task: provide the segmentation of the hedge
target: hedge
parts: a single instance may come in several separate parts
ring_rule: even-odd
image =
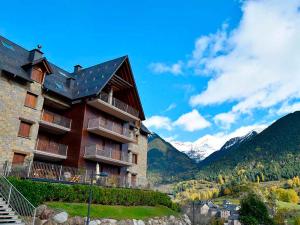
[[[48,201],[57,201],[74,203],[78,202],[79,203],[87,202],[90,188],[89,185],[84,185],[78,184],[72,185],[55,183],[39,182],[14,178],[9,178],[10,182],[34,205],[37,206]],[[92,187],[93,192],[92,203],[96,204],[111,205],[116,205],[133,206],[138,205],[149,206],[162,205],[177,211],[179,210],[178,205],[174,204],[169,197],[169,196],[163,193],[155,191],[124,188],[110,188],[95,186]]]

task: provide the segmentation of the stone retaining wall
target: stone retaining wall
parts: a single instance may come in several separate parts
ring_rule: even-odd
[[[106,219],[102,218],[91,220],[89,224],[92,225],[191,225],[191,222],[187,215],[182,215],[178,217],[172,216],[159,217],[151,218],[144,220],[137,220],[133,219],[123,220]],[[36,218],[35,221],[35,225],[86,225],[86,218],[78,217],[79,216],[74,217],[70,217],[66,212],[56,212],[52,209],[46,207],[46,205],[42,205],[37,208]]]

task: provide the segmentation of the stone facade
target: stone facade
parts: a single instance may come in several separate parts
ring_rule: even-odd
[[[43,102],[41,84],[35,82],[33,83],[26,83],[28,84],[19,83],[6,77],[5,75],[1,74],[0,79],[0,114],[1,112],[0,121],[0,168],[5,161],[12,161],[14,152],[25,154],[27,155],[26,160],[31,160],[33,156],[33,152],[36,142],[37,135],[38,131],[38,122],[40,118]],[[20,122],[21,120],[26,121],[31,123],[32,125],[29,138],[18,137],[18,133]],[[26,94],[28,92],[32,93],[38,96],[36,109],[34,109],[24,106]]]
[[[139,184],[144,185],[147,183],[147,157],[148,143],[148,139],[146,135],[141,133],[139,130],[136,134],[137,138],[137,142],[135,143],[130,143],[129,146],[130,153],[129,157],[131,162],[132,162],[132,154],[137,154],[137,164],[133,163],[131,167],[129,169],[128,179],[131,180],[131,175],[134,174],[137,176],[137,180]]]

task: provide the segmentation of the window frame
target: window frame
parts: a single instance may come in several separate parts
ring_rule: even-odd
[[[34,94],[35,93],[29,92],[27,91],[25,98],[24,106],[32,109],[36,109],[38,100],[38,95]],[[34,102],[35,100],[34,105],[35,106],[33,106],[29,104],[30,102],[31,101],[27,99],[32,97],[35,97]]]
[[[29,122],[22,120],[20,120],[18,133],[18,137],[20,137],[30,139],[31,137],[31,129],[33,124]],[[29,129],[28,127],[29,130],[28,131],[28,136],[23,134],[21,131],[22,124],[24,124],[28,125]]]
[[[136,165],[138,164],[138,154],[134,153],[132,155],[132,163]]]

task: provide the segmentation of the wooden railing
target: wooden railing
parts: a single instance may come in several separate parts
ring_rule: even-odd
[[[127,162],[129,162],[128,152],[121,152],[123,151],[116,149],[111,148],[113,147],[103,147],[99,145],[91,145],[85,147],[85,157],[91,157],[89,156],[95,157],[97,156],[104,157],[116,160]]]
[[[139,111],[125,103],[120,100],[116,98],[112,97],[111,102],[107,93],[103,92],[101,92],[99,96],[99,98],[103,101],[112,105],[117,108],[134,116],[137,117],[139,116]]]
[[[58,125],[68,128],[72,128],[71,127],[72,120],[56,113],[54,113],[44,109],[42,112],[41,119],[44,121]]]
[[[66,158],[67,154],[68,146],[63,144],[58,143],[54,141],[43,140],[43,139],[38,138],[36,145],[36,150],[42,151],[48,153],[56,154],[61,156],[65,156]]]

